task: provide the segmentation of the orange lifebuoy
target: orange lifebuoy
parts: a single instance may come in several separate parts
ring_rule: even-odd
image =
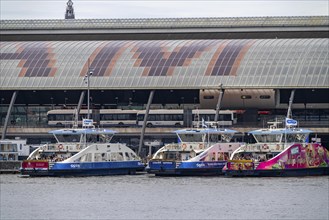
[[[63,150],[64,148],[62,144],[61,144],[58,146],[59,150]]]

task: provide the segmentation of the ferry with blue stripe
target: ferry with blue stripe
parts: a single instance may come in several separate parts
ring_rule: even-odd
[[[110,143],[111,139],[116,132],[108,129],[82,128],[84,129],[64,129],[51,131],[59,142],[52,145],[45,145],[32,152],[28,159],[22,162],[22,166],[20,170],[22,175],[35,176],[97,176],[112,175],[135,174],[140,171],[143,171],[145,167],[136,153],[124,144],[120,143]]]
[[[208,128],[204,128],[200,129],[184,129],[175,131],[180,143],[166,145],[159,149],[148,163],[146,170],[149,173],[158,176],[208,176],[223,175],[222,170],[230,156],[240,145],[240,143],[230,142],[236,131],[228,129]]]

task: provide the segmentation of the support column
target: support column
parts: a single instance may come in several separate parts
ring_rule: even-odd
[[[146,126],[148,116],[149,112],[150,106],[152,102],[155,91],[156,90],[151,90],[148,101],[145,114],[142,128],[140,139],[138,153],[139,157],[140,155],[143,144],[144,137]]]
[[[218,100],[216,107],[215,121],[214,119],[215,123],[219,122],[218,121],[219,113],[221,105],[222,98],[224,93],[224,90],[222,89],[222,85],[221,83],[220,88]]]
[[[295,90],[294,88],[291,92],[290,99],[289,97],[289,102],[287,114],[287,118],[291,118],[292,116],[292,110],[291,112],[292,105],[294,98]]]
[[[279,108],[280,104],[280,100],[281,102],[280,97],[280,89],[276,89],[275,92],[275,108]]]
[[[77,108],[77,112],[79,115],[81,108],[85,95],[85,91],[82,91],[80,97]]]
[[[18,92],[19,91],[14,91],[14,92],[11,99],[7,114],[6,116],[4,125],[2,133],[2,139],[5,139],[6,135],[6,133],[7,129],[10,116],[12,111],[12,106],[13,108]]]
[[[74,119],[73,128],[78,128],[79,115],[80,113],[81,108],[85,95],[85,91],[82,91],[80,97],[76,110],[74,114]]]

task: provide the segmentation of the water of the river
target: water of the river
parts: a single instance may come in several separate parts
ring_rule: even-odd
[[[16,175],[0,175],[1,180],[0,220],[13,219],[137,219],[300,219],[329,219],[328,209],[329,205],[329,181],[328,176],[317,177],[279,178],[236,178],[214,177],[185,177],[181,178],[169,177],[155,177],[145,174],[145,175],[72,178],[20,178]]]

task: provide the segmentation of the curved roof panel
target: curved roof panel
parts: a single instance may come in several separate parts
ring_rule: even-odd
[[[328,88],[329,56],[329,39],[255,39],[233,40],[175,40],[113,41],[44,41],[22,42],[0,42],[0,51],[1,76],[0,85],[1,89],[85,89],[84,77],[89,70],[93,72],[90,82],[91,89],[149,89],[153,88],[162,89],[182,89],[217,88],[221,83],[226,88]]]

